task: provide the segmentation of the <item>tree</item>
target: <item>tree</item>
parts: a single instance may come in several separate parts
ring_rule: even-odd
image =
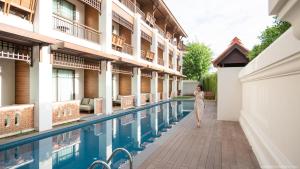
[[[257,56],[271,44],[287,30],[291,25],[287,22],[281,21],[276,18],[274,18],[274,23],[271,27],[267,27],[261,34],[262,35],[258,36],[259,40],[260,40],[260,44],[254,46],[253,48],[248,54],[249,59],[251,60],[255,58]]]
[[[196,80],[200,81],[203,76],[207,73],[210,67],[212,59],[212,51],[209,47],[204,44],[200,43],[189,43],[187,46],[186,54],[185,54],[183,62],[183,74],[190,80]]]

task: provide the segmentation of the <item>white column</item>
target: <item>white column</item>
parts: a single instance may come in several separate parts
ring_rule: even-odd
[[[132,85],[131,87],[132,91],[132,95],[136,96],[135,97],[135,102],[137,107],[141,105],[141,72],[140,68],[133,68],[133,76],[131,80],[132,80]]]
[[[172,108],[172,114],[173,118],[175,121],[176,123],[178,121],[177,114],[177,102],[175,101],[170,103]]]
[[[173,56],[172,60],[173,64],[173,70],[177,71],[177,51],[176,46],[173,51]]]
[[[137,60],[141,59],[141,15],[137,13],[136,13],[134,21],[134,28],[132,38],[133,51],[133,55]]]
[[[112,66],[110,61],[102,61],[101,64],[101,71],[99,74],[99,92],[99,96],[103,98],[103,112],[106,114],[111,114],[112,112]]]
[[[141,111],[137,112],[135,115],[134,113],[135,119],[131,126],[132,133],[132,137],[134,141],[134,147],[136,148],[140,148],[141,144]],[[146,111],[145,109],[144,111]]]
[[[168,43],[169,45],[168,40],[165,40],[164,47],[163,58],[164,62],[164,66],[168,68],[169,68],[169,47]]]
[[[163,86],[163,94],[166,94],[167,96],[168,99],[169,97],[169,79],[170,81],[169,76],[170,75],[166,74],[164,75]]]
[[[34,16],[34,32],[40,33],[45,35],[49,35],[49,33],[52,29],[53,25],[52,17],[52,11],[53,1],[51,0],[39,0],[41,1],[37,1],[36,8]]]
[[[158,100],[158,73],[153,71],[152,73],[151,84],[151,94],[155,95],[154,96],[154,102],[157,102]]]
[[[174,76],[173,78],[172,85],[172,89],[173,97],[176,97],[177,95],[177,76]]]
[[[33,152],[37,153],[35,155],[35,157],[37,157],[36,162],[36,166],[35,167],[39,169],[51,169],[53,168],[52,163],[52,154],[53,148],[52,150],[53,142],[53,141],[51,137],[50,138],[46,138],[38,141],[38,143],[33,146],[38,146],[34,148],[37,150]]]
[[[150,120],[152,132],[153,135],[156,136],[158,135],[158,107],[156,107],[158,106],[154,107],[149,110],[150,112]]]
[[[169,104],[171,103],[167,103],[163,104],[162,108],[163,106],[163,120],[166,126],[169,126],[170,123],[168,122],[170,122],[169,117],[169,110],[170,112],[169,108]]]
[[[38,46],[33,46],[33,65],[30,69],[30,103],[35,103],[34,114],[34,125],[36,130],[41,131],[52,129],[52,97],[53,99],[52,92],[52,66],[51,61],[50,46],[44,46],[42,47]]]
[[[99,148],[99,157],[103,157],[102,158],[107,160],[112,153],[112,121],[110,120],[106,121],[105,121],[103,125],[101,127],[105,128],[103,129],[104,133],[99,135],[99,144],[98,142]]]
[[[154,54],[154,58],[153,63],[157,64],[158,56],[158,31],[157,29],[153,29],[153,34],[152,38],[151,51],[154,52],[155,56]]]
[[[99,26],[101,33],[101,45],[103,46],[103,50],[106,52],[110,52],[112,49],[112,0],[102,0],[101,3],[101,14],[99,18],[100,19]]]

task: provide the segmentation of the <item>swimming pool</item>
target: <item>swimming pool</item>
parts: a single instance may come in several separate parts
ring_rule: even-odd
[[[77,129],[57,134],[41,139],[29,141],[25,144],[22,142],[6,149],[0,150],[0,169],[12,168],[31,169],[86,169],[94,160],[106,160],[113,150],[120,147],[127,149],[133,156],[137,154],[144,149],[152,142],[164,132],[174,124],[184,118],[193,108],[193,102],[189,101],[170,101],[136,111],[131,113],[108,119],[104,121],[87,125]],[[126,156],[120,153],[113,158],[111,168],[117,168],[127,160]]]

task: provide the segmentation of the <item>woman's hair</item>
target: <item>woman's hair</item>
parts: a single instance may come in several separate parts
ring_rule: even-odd
[[[203,87],[200,83],[199,85],[198,83],[197,88],[198,86],[201,90],[202,91],[203,91]]]

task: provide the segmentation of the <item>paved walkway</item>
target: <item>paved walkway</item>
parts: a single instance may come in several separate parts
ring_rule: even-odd
[[[173,130],[165,141],[157,146],[156,150],[151,153],[150,156],[137,168],[144,169],[219,169],[258,169],[260,168],[253,152],[238,122],[232,122],[216,121],[216,106],[214,102],[208,102],[206,105],[206,111],[203,117],[202,127],[199,129],[195,127],[194,114],[192,113],[176,125]]]

